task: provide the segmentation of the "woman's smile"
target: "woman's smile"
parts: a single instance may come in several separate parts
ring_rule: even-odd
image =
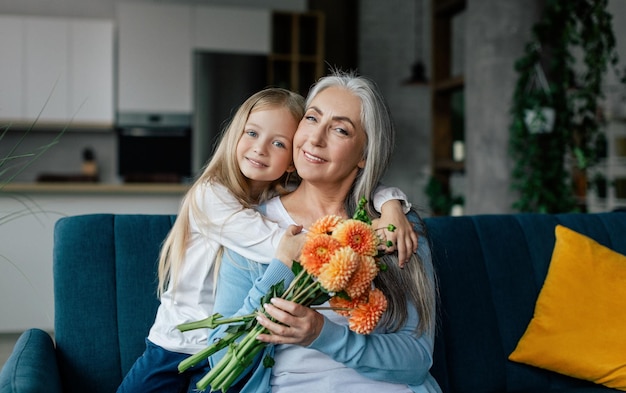
[[[317,162],[322,163],[327,161],[317,156],[315,156],[303,150],[303,153],[306,159],[313,162]]]

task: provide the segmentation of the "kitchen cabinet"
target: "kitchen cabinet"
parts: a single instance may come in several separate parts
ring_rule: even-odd
[[[111,124],[114,118],[114,102],[113,98],[114,78],[114,50],[113,43],[114,31],[113,22],[108,20],[71,20],[69,26],[69,63],[68,67],[71,77],[68,86],[69,110],[76,110],[74,122],[80,124],[84,123]]]
[[[118,26],[118,112],[151,112],[160,113],[165,112],[192,113],[192,8],[188,5],[133,3],[121,3],[116,6]]]
[[[25,19],[24,30],[25,60],[24,64],[25,74],[25,95],[26,99],[25,112],[23,116],[24,120],[35,119],[41,113],[39,121],[43,123],[48,122],[59,122],[68,121],[71,116],[68,106],[68,43],[68,21],[64,19],[31,17]]]
[[[101,20],[42,17],[0,16],[0,50],[3,55],[3,61],[0,67],[0,121],[17,125],[28,125],[36,120],[40,127],[50,127],[58,129],[72,122],[72,127],[89,128],[111,127],[113,120],[113,21]]]

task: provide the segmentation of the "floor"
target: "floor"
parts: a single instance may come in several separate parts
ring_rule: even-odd
[[[19,337],[21,333],[0,333],[0,368],[2,367],[8,358],[12,351],[15,343]]]

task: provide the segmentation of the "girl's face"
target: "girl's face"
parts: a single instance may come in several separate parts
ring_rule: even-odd
[[[347,180],[351,183],[357,175],[358,169],[365,166],[363,155],[367,137],[361,123],[361,104],[360,99],[348,91],[338,87],[329,87],[319,93],[311,102],[299,124],[297,131],[294,137],[294,162],[300,177],[308,181],[319,181],[327,183],[343,183]]]
[[[297,122],[286,108],[255,109],[250,113],[241,136],[237,144],[236,155],[239,167],[244,176],[251,180],[252,188],[262,187],[279,178],[286,172],[290,172],[294,170],[292,162],[293,157],[292,148],[294,132],[297,127]]]

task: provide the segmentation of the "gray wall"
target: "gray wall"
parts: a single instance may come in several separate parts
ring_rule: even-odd
[[[514,63],[523,51],[525,45],[529,40],[532,26],[539,17],[541,10],[537,1],[518,1],[483,0],[468,2],[465,22],[467,26],[465,40],[465,64],[464,68],[465,80],[466,149],[465,214],[509,212],[516,197],[510,189],[510,174],[513,166],[508,154],[509,129],[510,121],[509,112],[510,100],[514,92],[516,76]]]
[[[428,65],[430,61],[429,28],[430,15],[429,0],[392,0],[388,1],[368,0],[361,0],[359,8],[359,72],[371,78],[378,84],[389,104],[398,134],[395,157],[385,179],[386,184],[398,186],[406,192],[414,205],[419,208],[427,208],[428,203],[423,191],[429,177],[431,156],[430,151],[430,89],[425,85],[412,85],[404,83],[411,75],[411,67],[418,59]]]

